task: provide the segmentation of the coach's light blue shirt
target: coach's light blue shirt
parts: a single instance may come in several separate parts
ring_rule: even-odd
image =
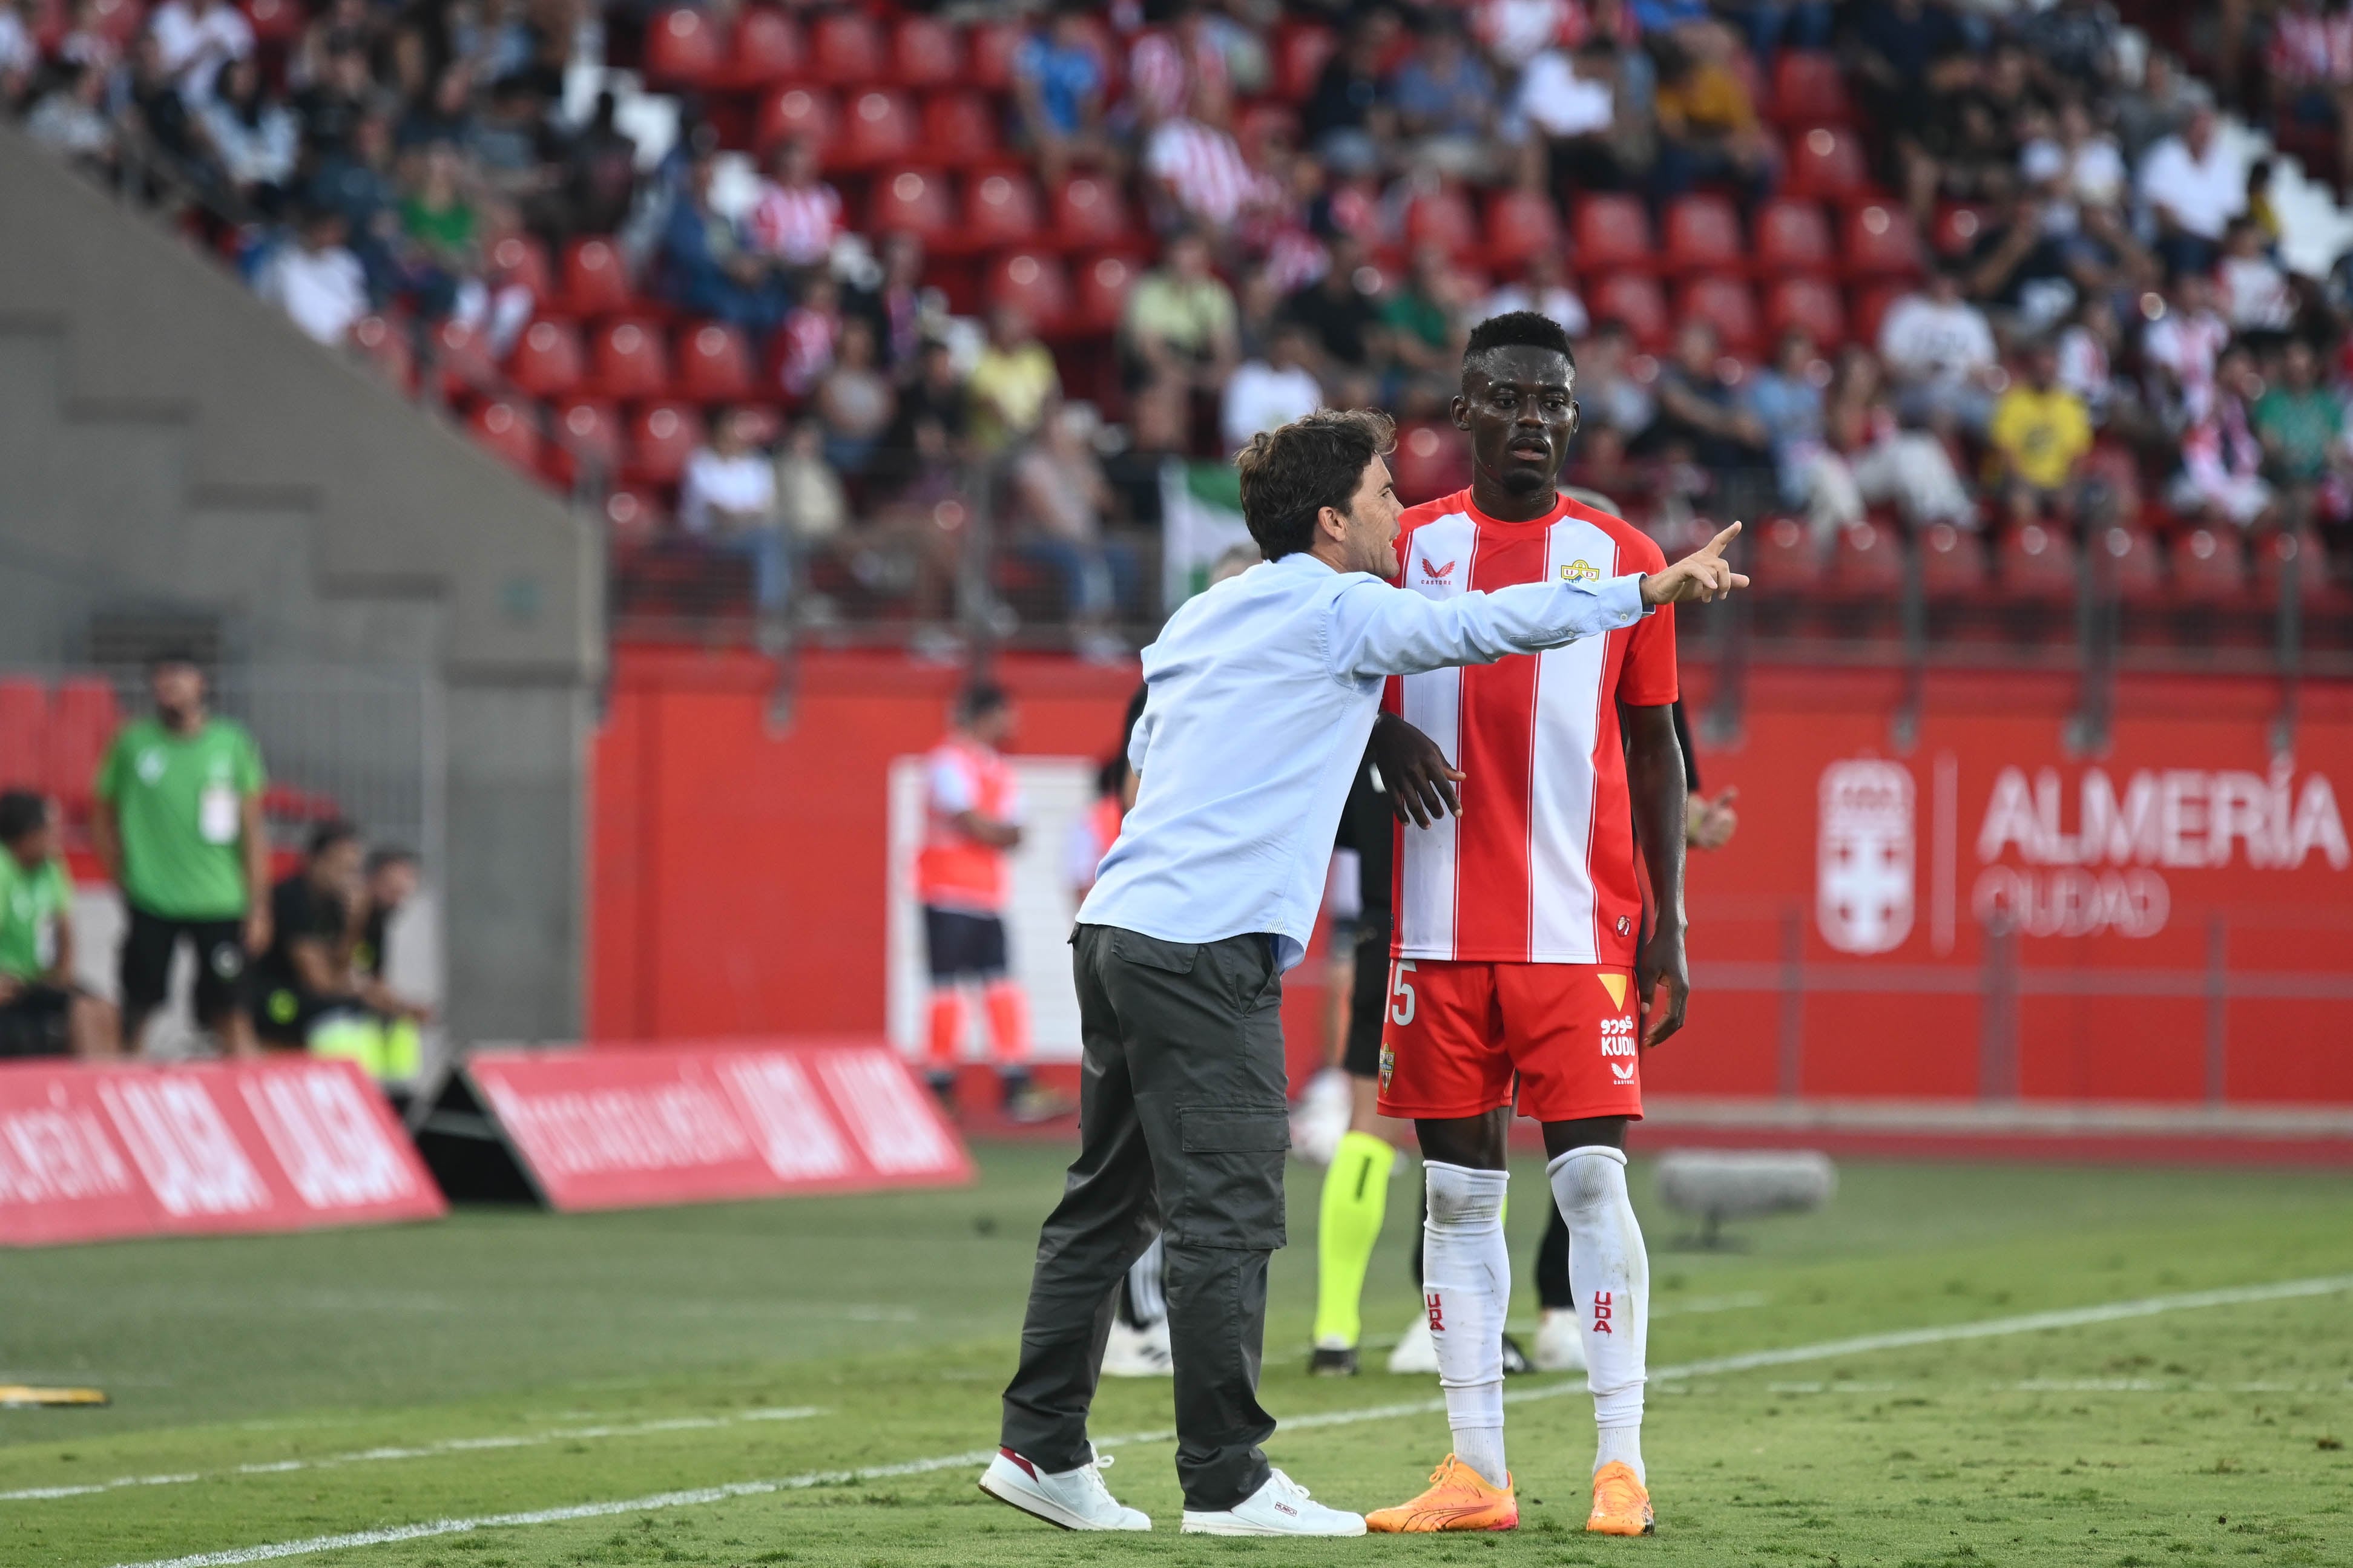
[[[1384,678],[1549,648],[1631,625],[1644,616],[1638,574],[1601,581],[1529,584],[1432,600],[1300,552],[1254,567],[1186,603],[1142,656],[1149,694],[1127,755],[1142,778],[1140,794],[1077,917],[1081,923],[1123,927],[1166,941],[1199,944],[1254,931],[1273,933],[1283,970],[1303,957],[1345,795],[1376,721]]]

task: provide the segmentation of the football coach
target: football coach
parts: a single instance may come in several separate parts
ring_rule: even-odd
[[[1164,1237],[1185,1532],[1324,1537],[1363,1533],[1363,1518],[1324,1506],[1267,1462],[1260,1447],[1277,1425],[1257,1402],[1270,1255],[1284,1242],[1283,1163],[1289,1142],[1280,976],[1304,955],[1346,790],[1375,726],[1385,678],[1554,647],[1633,624],[1656,605],[1710,600],[1747,584],[1722,556],[1738,524],[1660,574],[1519,585],[1433,600],[1393,587],[1400,508],[1386,464],[1393,426],[1379,413],[1323,411],[1257,437],[1238,458],[1244,518],[1266,561],[1180,606],[1142,658],[1149,696],[1128,748],[1141,792],[1080,911],[1072,943],[1082,1038],[1082,1147],[1039,1239],[1018,1370],[1005,1394],[1000,1450],[979,1481],[997,1500],[1071,1530],[1149,1530],[1150,1520],[1111,1496],[1086,1431],[1117,1282],[1159,1229]]]

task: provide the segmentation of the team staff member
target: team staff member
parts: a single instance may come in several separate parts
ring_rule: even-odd
[[[116,1053],[116,1020],[111,1005],[79,991],[73,981],[75,958],[70,879],[58,852],[47,800],[26,791],[0,792],[0,1058],[52,1055],[68,1052],[88,1058],[110,1058]]]
[[[1356,1535],[1364,1519],[1321,1505],[1267,1463],[1260,1446],[1275,1428],[1257,1400],[1269,1257],[1282,1237],[1282,1173],[1289,1131],[1280,1017],[1281,974],[1303,956],[1346,787],[1375,728],[1384,677],[1560,646],[1639,622],[1650,605],[1722,594],[1738,583],[1714,545],[1670,569],[1602,582],[1566,578],[1435,603],[1391,587],[1399,509],[1385,462],[1392,427],[1379,414],[1324,412],[1255,437],[1240,459],[1244,519],[1268,561],[1181,606],[1143,658],[1149,695],[1128,751],[1141,779],[1137,800],[1079,916],[1074,964],[1084,1052],[1081,1152],[1041,1234],[1018,1371],[1005,1394],[1001,1448],[979,1483],[997,1499],[1070,1529],[1148,1530],[1149,1519],[1110,1496],[1086,1432],[1114,1285],[1162,1223],[1176,1381],[1176,1458],[1187,1532],[1251,1535]]]
[[[353,959],[361,913],[363,848],[357,829],[348,823],[333,820],[312,828],[303,866],[273,887],[270,901],[273,942],[255,966],[256,1034],[270,1046],[300,1049],[308,1046],[321,1021],[336,1013],[356,1014],[364,1010]]]
[[[172,957],[184,939],[196,950],[195,1017],[233,1058],[258,1054],[243,995],[249,957],[269,946],[269,851],[260,803],[266,777],[258,747],[242,725],[207,712],[206,677],[191,656],[172,652],[155,658],[149,671],[154,714],[129,721],[112,741],[97,777],[91,834],[97,858],[125,900],[130,919],[121,954],[121,1044],[134,1053],[153,1012],[164,1001]]]

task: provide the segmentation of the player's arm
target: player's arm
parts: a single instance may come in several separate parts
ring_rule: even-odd
[[[68,904],[58,911],[56,918],[54,960],[47,978],[50,984],[60,988],[71,988],[76,972],[75,930],[71,906]]]
[[[117,801],[107,796],[101,795],[95,799],[90,816],[91,847],[102,875],[109,883],[120,887],[121,882],[121,838],[117,813]]]
[[[1018,847],[1022,840],[1022,830],[1018,825],[989,818],[974,810],[966,810],[954,815],[950,819],[960,830],[981,843],[996,847],[1009,848]]]
[[[342,995],[353,991],[346,973],[337,963],[334,944],[322,935],[310,934],[287,939],[287,952],[295,974],[306,992],[322,995]]]
[[[1636,831],[1653,897],[1654,926],[1637,954],[1636,979],[1644,1021],[1642,1045],[1647,1047],[1662,1043],[1683,1026],[1689,990],[1685,940],[1684,870],[1687,800],[1684,761],[1670,704],[1626,708],[1628,783]],[[1662,984],[1667,993],[1662,1001],[1656,994]]]
[[[260,792],[258,787],[243,795],[240,801],[241,845],[248,891],[248,910],[245,919],[245,942],[248,953],[258,957],[270,943],[272,929],[269,898],[270,878],[269,852]]]

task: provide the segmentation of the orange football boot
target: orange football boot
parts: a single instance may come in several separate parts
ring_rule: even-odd
[[[1593,1478],[1593,1508],[1585,1527],[1587,1531],[1620,1537],[1654,1534],[1653,1515],[1647,1490],[1630,1465],[1614,1460],[1597,1470]]]
[[[1451,1453],[1431,1477],[1430,1489],[1408,1503],[1366,1514],[1366,1529],[1373,1532],[1402,1533],[1460,1531],[1509,1531],[1516,1528],[1519,1518],[1515,1494],[1508,1475],[1504,1486],[1497,1488]]]

